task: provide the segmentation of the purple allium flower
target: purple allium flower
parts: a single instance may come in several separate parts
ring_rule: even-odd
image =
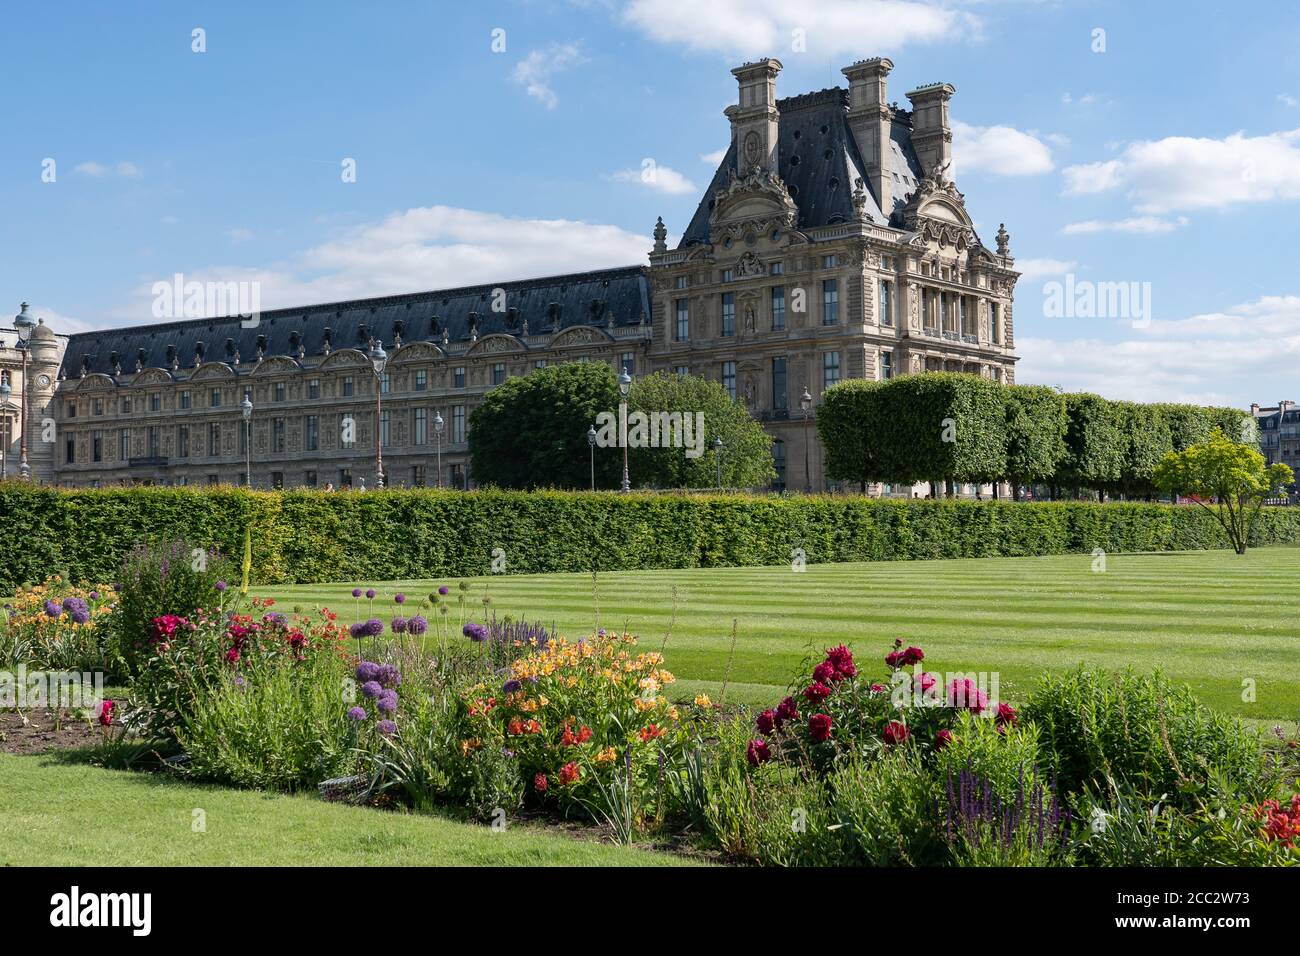
[[[381,619],[372,618],[363,623],[364,633],[367,636],[374,637],[384,634],[384,625]]]
[[[379,697],[384,690],[378,681],[372,680],[364,683],[361,688],[363,695],[367,698],[373,699]]]
[[[349,626],[349,631],[352,637],[356,639],[359,639],[365,635],[365,622],[358,622]]]
[[[367,719],[368,715],[366,710],[359,706],[354,706],[347,711],[347,716],[353,721],[358,722]]]
[[[46,600],[44,604],[44,608],[46,615],[52,618],[58,618],[62,613],[62,606],[57,602],[53,600]]]
[[[96,601],[100,599],[100,593],[96,590],[92,590],[89,595],[90,599]]]
[[[488,634],[488,630],[484,625],[473,622],[464,625],[463,630],[464,636],[468,637],[472,642],[479,643],[486,641]]]
[[[372,588],[365,591],[365,596],[369,599],[374,599],[376,595],[376,591]]]
[[[274,625],[280,627],[285,627],[289,621],[285,614],[278,612],[269,612],[263,616],[263,622],[270,625]]]
[[[602,637],[606,636],[606,630],[603,628],[598,628],[598,636]]]
[[[444,596],[449,595],[449,589],[446,585],[438,587],[438,594]]]
[[[377,679],[382,686],[388,688],[400,686],[401,682],[401,677],[399,669],[394,664],[384,664],[379,667]]]
[[[393,633],[407,633],[408,623],[407,619],[399,616],[392,619],[390,623],[390,626]]]
[[[83,608],[69,610],[69,616],[73,623],[78,624],[85,624],[89,622],[90,616],[89,611]]]
[[[400,592],[394,595],[394,601],[399,604],[403,604],[405,602],[406,598],[405,594]]]
[[[356,670],[355,675],[357,680],[362,683],[365,683],[378,680],[380,672],[379,664],[367,661],[361,661]]]
[[[384,735],[390,735],[396,732],[397,728],[395,723],[387,719],[379,721],[376,727],[379,732]]]
[[[355,598],[360,598],[362,594],[362,590],[359,588],[353,588],[352,591],[352,596]]]
[[[377,700],[377,706],[380,711],[386,714],[391,714],[396,712],[398,705],[398,696],[395,691],[388,690],[384,692]]]
[[[428,628],[428,621],[419,614],[410,618],[407,622],[407,632],[416,636],[424,634]]]
[[[226,591],[228,587],[227,583],[223,580],[218,580],[215,584],[215,588],[217,592],[222,593]]]
[[[502,684],[502,692],[508,695],[516,692],[520,690],[522,685],[520,681],[516,679],[511,679]]]
[[[241,675],[236,675],[233,680],[233,685],[242,691],[246,689],[246,679]]]

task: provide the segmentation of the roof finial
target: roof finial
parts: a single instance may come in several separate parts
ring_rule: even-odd
[[[653,251],[656,255],[667,251],[666,240],[667,232],[661,216],[657,218],[657,222],[653,232],[654,240],[655,239]]]

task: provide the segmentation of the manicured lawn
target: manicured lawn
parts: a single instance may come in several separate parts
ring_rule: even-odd
[[[0,756],[0,866],[149,865],[230,866],[275,865],[571,865],[639,866],[687,863],[675,856],[579,840],[564,835],[517,828],[502,832],[431,816],[417,816],[329,804],[309,796],[293,797],[186,784],[153,774],[111,771],[83,765],[61,764],[46,756]],[[194,810],[203,810],[206,832],[193,832]]]
[[[806,651],[846,641],[873,670],[895,638],[925,648],[929,670],[999,672],[1001,697],[1016,701],[1043,670],[1065,670],[1084,660],[1111,668],[1160,669],[1189,685],[1210,705],[1262,723],[1300,720],[1300,548],[1269,548],[1239,556],[1226,551],[1108,556],[1105,573],[1094,573],[1091,555],[823,565],[809,565],[802,574],[785,567],[623,572],[600,575],[597,587],[600,624],[610,628],[626,626],[652,648],[659,648],[669,627],[675,587],[679,607],[665,653],[680,696],[704,689],[716,698],[727,673],[733,619],[738,633],[728,696],[733,702],[772,702],[792,677]],[[595,626],[592,576],[560,575],[500,575],[472,579],[465,606],[472,617],[483,618],[482,595],[490,594],[494,612],[555,623],[563,634],[576,637]],[[258,590],[279,600],[281,610],[325,604],[350,623],[356,616],[352,585],[374,586],[381,594],[372,604],[361,599],[360,616],[392,617],[394,591],[409,595],[403,614],[416,613],[419,601],[439,584],[450,584],[452,639],[461,641],[457,581],[358,582]],[[1245,679],[1256,681],[1254,702],[1242,700]]]

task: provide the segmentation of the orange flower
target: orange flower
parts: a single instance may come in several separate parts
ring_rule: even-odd
[[[569,762],[562,767],[559,773],[559,780],[561,784],[567,786],[577,782],[581,776],[581,771],[577,764],[573,762]]]
[[[662,735],[663,731],[655,724],[651,723],[640,731],[639,735],[641,740],[645,742],[658,737]]]

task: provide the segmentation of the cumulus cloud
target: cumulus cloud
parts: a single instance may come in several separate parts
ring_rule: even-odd
[[[114,176],[124,178],[140,178],[143,174],[142,170],[136,164],[124,161],[113,164],[104,164],[93,161],[87,161],[74,166],[74,172],[94,178],[105,178]]]
[[[709,153],[701,154],[700,157],[701,162],[715,167],[721,163],[728,151],[724,148]]]
[[[931,42],[978,35],[983,22],[978,16],[949,4],[919,0],[802,0],[798,4],[783,0],[655,0],[632,0],[623,12],[624,21],[657,41],[705,52],[752,56],[762,55],[793,56],[801,49],[817,55],[859,57],[872,52],[894,51],[907,44]]]
[[[1190,137],[1168,137],[1160,140],[1136,142],[1126,146],[1118,159],[1069,167],[1063,172],[1067,195],[1086,195],[1122,190],[1140,213],[1155,214],[1201,209],[1219,209],[1241,203],[1262,202],[1300,198],[1300,129],[1257,136],[1237,132],[1221,139]]]
[[[953,123],[953,141],[954,171],[967,172],[983,172],[993,175],[1010,176],[1033,175],[1049,172],[1054,168],[1050,147],[1035,135],[1002,125],[979,127],[958,121]]]
[[[1021,273],[1021,282],[1030,282],[1037,279],[1061,275],[1075,270],[1077,263],[1071,260],[1063,260],[1048,258],[1017,259],[1015,266],[1016,270]]]
[[[1185,216],[1171,219],[1149,216],[1111,220],[1089,220],[1067,224],[1061,231],[1066,235],[1089,234],[1108,232],[1117,232],[1135,234],[1161,234],[1171,232],[1186,225],[1189,221]]]
[[[1231,405],[1244,408],[1252,402],[1270,403],[1280,398],[1294,398],[1294,369],[1300,358],[1300,295],[1273,295],[1217,311],[1171,320],[1154,319],[1146,329],[1130,329],[1121,341],[1110,341],[1094,335],[1064,339],[1018,336],[1016,345],[1022,359],[1017,370],[1017,381],[1059,385],[1069,390],[1095,391],[1108,397],[1142,401],[1180,401]]]
[[[541,49],[532,51],[516,65],[513,76],[514,81],[525,88],[528,95],[538,100],[548,109],[554,109],[558,104],[558,98],[551,84],[554,76],[586,62],[577,43],[556,44]]]
[[[698,191],[694,183],[678,171],[648,159],[643,161],[641,168],[620,170],[612,174],[611,178],[616,181],[637,184],[651,190],[671,195],[693,194]]]

